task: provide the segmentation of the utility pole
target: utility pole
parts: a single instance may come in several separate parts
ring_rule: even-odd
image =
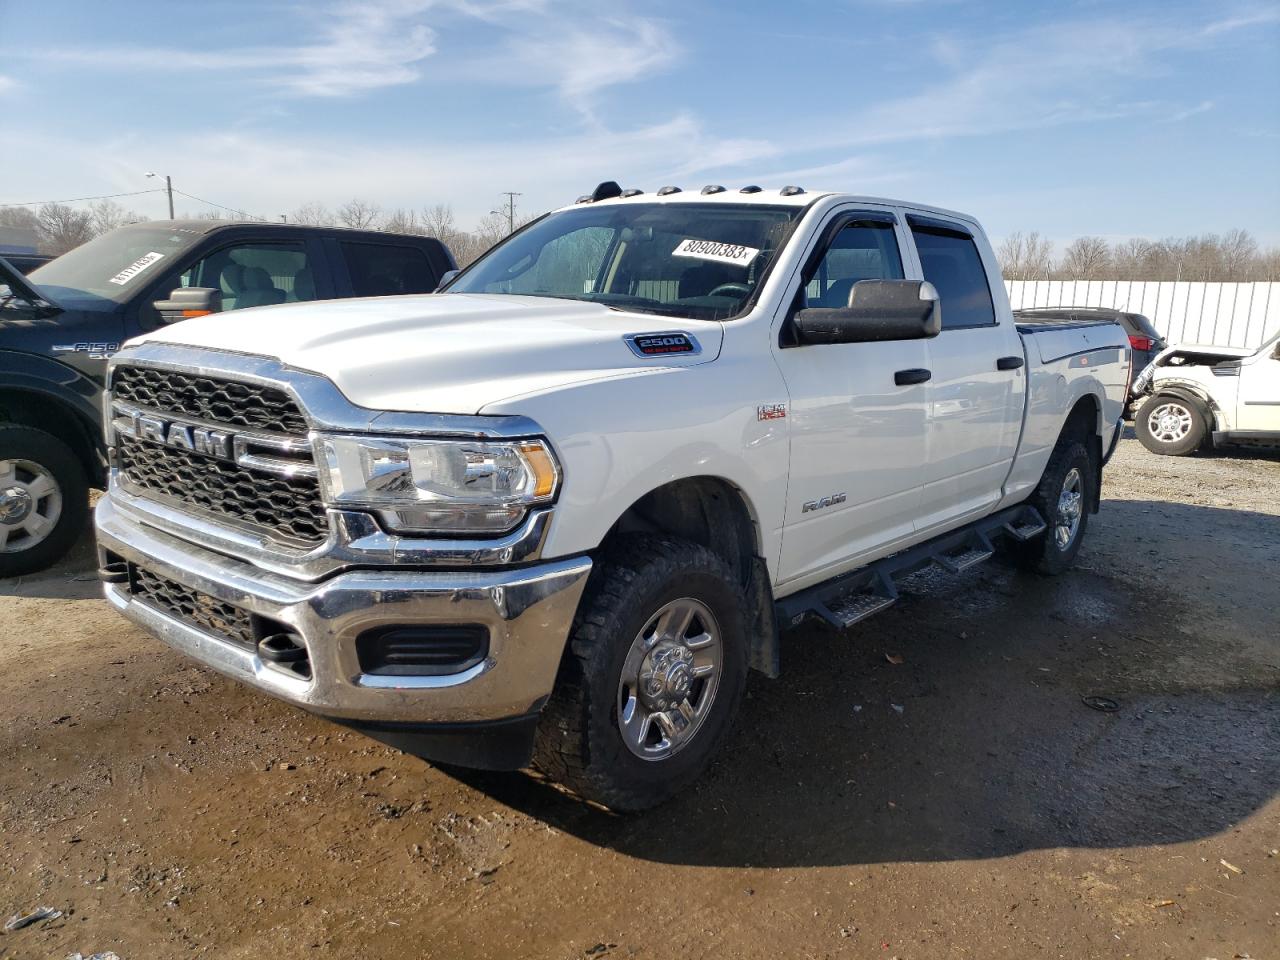
[[[170,175],[165,175],[166,190],[168,199],[168,203],[169,219],[175,219],[173,191]],[[145,174],[149,178],[159,176],[153,172],[149,172]]]
[[[505,214],[508,220],[508,233],[514,233],[514,220],[515,198],[522,195],[520,192],[507,191],[502,193],[507,199]],[[501,215],[502,211],[491,211],[492,213]]]

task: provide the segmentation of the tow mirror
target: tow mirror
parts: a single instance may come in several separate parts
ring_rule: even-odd
[[[941,330],[941,308],[936,288],[927,281],[903,280],[863,280],[853,284],[846,307],[825,308],[815,307],[802,309],[793,317],[801,344],[828,344],[919,339],[937,336]]]
[[[167,324],[222,311],[222,294],[220,289],[196,287],[181,287],[172,291],[168,300],[155,300],[153,305],[158,312],[162,323]]]
[[[458,269],[453,269],[445,272],[441,277],[436,287],[434,292],[439,292],[451,282],[460,272]]]

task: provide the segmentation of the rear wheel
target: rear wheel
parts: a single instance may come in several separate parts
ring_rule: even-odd
[[[1135,431],[1139,440],[1145,448],[1154,453],[1173,456],[1184,456],[1192,454],[1203,445],[1208,431],[1205,413],[1197,404],[1168,394],[1157,394],[1146,401],[1139,409],[1135,417]]]
[[[85,526],[88,506],[88,486],[83,467],[71,448],[57,437],[35,428],[10,426],[0,428],[0,578],[17,576],[41,570],[55,563],[73,546]]]
[[[1030,540],[1014,545],[1014,557],[1021,567],[1043,574],[1056,575],[1072,565],[1086,533],[1096,471],[1087,447],[1076,437],[1063,437],[1055,450],[1034,495],[1027,502],[1036,507],[1047,524],[1045,532]]]
[[[658,805],[686,786],[704,770],[727,735],[744,689],[747,669],[746,599],[726,561],[696,543],[644,534],[621,539],[602,559],[585,594],[554,692],[540,722],[535,765],[583,797],[619,811],[636,811]]]

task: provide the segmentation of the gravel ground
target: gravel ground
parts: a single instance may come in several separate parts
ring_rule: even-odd
[[[647,815],[617,819],[581,805],[529,777],[445,771],[248,691],[180,658],[114,615],[98,597],[89,543],[49,575],[0,583],[0,663],[8,690],[0,706],[0,919],[48,905],[64,915],[0,936],[0,960],[24,960],[112,950],[123,960],[181,957],[700,958],[1280,957],[1280,617],[1280,457],[1228,452],[1182,461],[1155,457],[1127,438],[1115,458],[1077,570],[1049,581],[991,564],[957,578],[919,574],[895,608],[842,634],[814,625],[787,634],[782,679],[753,678],[730,751],[690,793]],[[1087,695],[1117,700],[1114,714],[1087,708]]]

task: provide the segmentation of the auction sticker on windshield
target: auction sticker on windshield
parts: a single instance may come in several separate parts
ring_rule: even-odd
[[[164,254],[156,252],[149,252],[132,263],[109,280],[110,283],[123,286],[157,262],[164,258]]]
[[[760,254],[759,249],[741,245],[687,238],[681,241],[673,252],[673,256],[689,257],[738,266],[747,266]]]

